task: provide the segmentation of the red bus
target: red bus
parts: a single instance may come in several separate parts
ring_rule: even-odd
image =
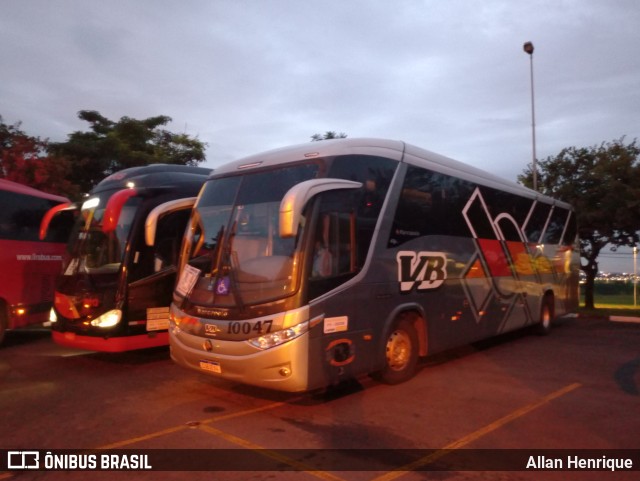
[[[116,172],[99,183],[80,206],[80,212],[71,232],[62,270],[56,282],[54,305],[50,315],[52,335],[55,342],[64,346],[104,352],[119,352],[168,345],[168,313],[175,281],[177,256],[193,202],[186,204],[170,214],[158,216],[154,244],[145,240],[145,222],[157,205],[183,198],[195,197],[212,169],[179,165],[153,164]]]
[[[7,330],[47,321],[54,295],[54,282],[61,269],[63,254],[72,223],[72,215],[58,215],[51,223],[46,237],[40,241],[39,234],[40,224],[45,213],[55,206],[64,205],[69,202],[67,198],[49,194],[27,186],[0,178],[0,266],[0,343],[4,338]]]

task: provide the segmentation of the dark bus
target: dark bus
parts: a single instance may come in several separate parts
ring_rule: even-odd
[[[145,222],[155,207],[170,201],[196,196],[211,170],[204,168],[179,165],[154,164],[121,170],[100,182],[81,205],[69,241],[62,271],[57,280],[53,307],[50,317],[53,340],[61,345],[95,351],[118,352],[160,346],[168,344],[167,332],[169,308],[176,275],[177,256],[192,205],[178,206],[169,214],[155,218],[156,229],[154,243],[147,243],[145,239]]]

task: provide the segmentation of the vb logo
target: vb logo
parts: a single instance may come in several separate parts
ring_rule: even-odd
[[[400,284],[400,292],[410,292],[415,286],[417,290],[423,290],[434,289],[440,286],[447,277],[446,268],[446,254],[437,252],[425,252],[401,251],[396,256],[398,267],[398,280]]]

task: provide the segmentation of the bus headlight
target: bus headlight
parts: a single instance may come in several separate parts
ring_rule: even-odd
[[[271,333],[255,338],[248,340],[249,343],[255,347],[264,350],[275,347],[298,337],[308,331],[310,322],[306,321],[286,329]]]
[[[90,323],[91,325],[103,328],[115,326],[120,320],[122,316],[122,312],[118,309],[114,309],[107,312],[94,319]]]

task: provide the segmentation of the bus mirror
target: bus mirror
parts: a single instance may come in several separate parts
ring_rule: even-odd
[[[280,205],[279,232],[280,236],[284,238],[293,237],[297,234],[298,227],[303,210],[308,201],[314,196],[325,191],[341,189],[356,189],[362,187],[362,183],[342,179],[326,178],[314,179],[302,182],[291,188],[285,195]]]
[[[60,204],[53,207],[46,212],[41,221],[39,233],[39,239],[43,241],[46,237],[49,226],[53,218],[60,212],[64,210],[72,210],[78,207],[74,204],[69,202]]]
[[[103,217],[102,229],[104,233],[107,233],[115,231],[117,226],[122,209],[125,203],[132,197],[138,194],[137,189],[127,188],[129,189],[124,189],[117,192],[110,197],[107,203]]]
[[[166,214],[185,209],[192,209],[197,199],[196,197],[191,197],[170,201],[156,206],[148,215],[145,222],[145,241],[148,246],[153,246],[155,243],[155,237],[158,221],[160,217]]]

